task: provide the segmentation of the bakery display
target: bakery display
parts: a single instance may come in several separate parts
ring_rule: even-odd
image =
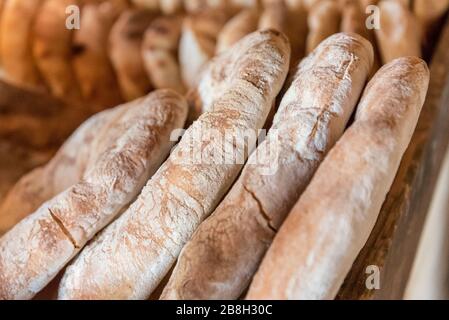
[[[424,158],[434,145],[439,156],[449,141],[444,135],[448,80],[449,1],[343,0],[5,0],[0,2],[0,271],[0,299],[28,299],[45,296],[62,299],[324,299],[384,296],[399,297],[401,286],[368,293],[361,285],[368,255],[383,271],[381,281],[391,280],[395,262],[405,279],[411,267],[398,263],[391,243],[407,246],[412,257],[417,243],[400,235],[412,223],[419,236],[422,225],[409,214],[414,208],[424,217],[440,162]],[[429,175],[428,191],[423,195],[412,191],[422,187],[418,175],[425,176]]]

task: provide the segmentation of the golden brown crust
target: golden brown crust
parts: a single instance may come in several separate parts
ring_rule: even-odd
[[[142,47],[142,55],[147,74],[155,88],[171,88],[179,93],[184,94],[186,90],[181,78],[180,67],[177,59],[178,53],[178,48],[183,17],[179,16],[165,16],[156,18],[145,32]]]
[[[216,52],[219,53],[223,52],[231,47],[242,38],[248,34],[252,32],[257,30],[259,18],[259,12],[257,8],[248,8],[250,9],[243,10],[228,21],[224,26],[217,38]]]
[[[155,18],[155,14],[149,10],[137,9],[128,9],[122,13],[113,26],[109,38],[109,55],[115,70],[122,95],[126,101],[130,101],[142,96],[151,91],[151,83],[145,71],[141,50],[143,35],[153,19]]]
[[[32,54],[33,28],[35,18],[43,0],[31,0],[27,1],[19,0],[8,0],[3,9],[0,30],[2,34],[0,38],[0,54],[2,57],[2,63],[5,78],[12,83],[19,86],[32,89],[45,89],[40,75],[36,67]]]
[[[34,25],[34,35],[32,47],[34,58],[37,66],[52,94],[57,97],[71,102],[72,104],[81,105],[81,92],[72,65],[72,42],[73,30],[66,27],[66,21],[67,17],[66,10],[67,6],[77,5],[81,4],[76,0],[45,0],[38,12]]]
[[[393,1],[384,1],[379,2],[381,29],[376,29],[375,32],[381,55],[383,64],[388,63],[393,60],[400,57],[411,56],[421,57],[422,55],[421,47],[422,29],[420,25],[410,10],[405,7],[401,3]]]
[[[84,100],[96,111],[97,111],[120,104],[124,100],[121,96],[115,73],[109,58],[108,51],[108,37],[113,24],[121,11],[124,10],[123,3],[119,0],[110,2],[102,2],[98,4],[93,4],[89,3],[83,6],[81,14],[81,28],[75,32],[73,42],[73,60],[74,68],[81,90]]]
[[[395,60],[381,69],[368,85],[359,105],[355,122],[346,132],[322,163],[308,187],[285,221],[265,257],[251,285],[247,299],[330,299],[334,298],[352,264],[368,238],[400,163],[401,158],[409,143],[415,128],[427,91],[429,80],[429,71],[424,61],[414,56]]]
[[[196,87],[199,75],[203,67],[215,54],[217,37],[228,19],[230,18],[230,11],[223,8],[224,9],[211,9],[202,11],[188,16],[184,19],[179,49],[179,61],[181,69],[181,76],[187,88],[192,88]]]
[[[341,13],[338,3],[331,0],[324,0],[319,2],[310,9],[308,20],[309,35],[307,36],[306,53],[310,53],[325,39],[333,34],[338,33],[340,29]]]
[[[414,0],[413,5],[413,11],[415,15],[427,32],[446,12],[449,8],[449,0]]]

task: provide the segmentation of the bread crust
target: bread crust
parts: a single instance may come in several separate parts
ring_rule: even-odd
[[[198,82],[198,76],[206,63],[215,55],[216,45],[216,40],[221,30],[230,16],[230,11],[223,9],[209,9],[188,16],[184,19],[179,47],[179,61],[181,69],[181,75],[185,85],[188,88],[195,88]]]
[[[2,57],[2,64],[5,78],[13,84],[27,89],[42,90],[46,89],[39,73],[32,55],[33,27],[36,15],[42,3],[42,0],[30,0],[26,1],[20,0],[9,0],[5,3],[2,14],[0,30],[2,34],[0,37],[0,54]]]
[[[340,29],[341,13],[338,3],[331,0],[322,0],[311,7],[308,18],[308,23],[309,33],[307,37],[306,52],[308,54],[314,50],[322,41],[333,34],[338,33]]]
[[[157,169],[169,152],[174,142],[169,140],[173,129],[182,128],[187,115],[187,104],[183,97],[171,90],[159,90],[142,99],[136,100],[120,111],[120,115],[108,130],[108,135],[112,135],[117,139],[106,139],[106,144],[95,162],[84,174],[81,180],[44,204],[32,214],[18,224],[0,239],[0,299],[28,299],[45,287],[82,247],[130,203],[140,191],[147,180]]]
[[[109,37],[109,55],[117,77],[119,86],[121,90],[121,94],[127,102],[138,98],[150,92],[152,86],[145,70],[143,58],[141,52],[142,41],[144,33],[155,17],[155,13],[149,10],[141,9],[128,9],[122,13],[115,23],[111,30]]]
[[[426,31],[429,31],[434,24],[446,13],[449,8],[449,0],[414,0],[413,5],[413,11],[415,15],[420,22],[423,26]]]
[[[239,179],[212,215],[202,223],[192,238],[183,249],[171,278],[162,295],[162,299],[238,299],[247,287],[261,260],[282,222],[308,184],[313,174],[327,152],[341,135],[363,89],[372,64],[373,56],[372,48],[368,41],[357,35],[338,34],[331,37],[324,42],[307,58],[300,65],[291,86],[284,96],[274,120],[273,126],[266,139],[251,156]],[[266,175],[267,163],[259,161],[275,147],[278,147],[276,161],[277,169]]]
[[[80,85],[82,96],[88,103],[92,110],[96,112],[119,104],[123,101],[115,73],[108,55],[108,37],[113,24],[119,15],[126,7],[121,0],[111,1],[103,1],[99,3],[88,3],[83,6],[81,14],[81,28],[75,31],[73,41],[73,63],[76,76]]]
[[[411,56],[421,57],[422,55],[421,47],[422,29],[416,18],[409,9],[399,2],[391,1],[381,1],[379,4],[381,21],[381,25],[380,29],[376,29],[375,32],[383,64],[388,63],[395,59],[400,57]]]
[[[67,20],[66,8],[73,5],[79,6],[81,4],[76,0],[45,0],[38,11],[34,25],[34,36],[32,44],[32,52],[37,66],[51,93],[56,97],[70,102],[74,105],[82,105],[81,92],[74,71],[72,63],[72,42],[73,30],[66,27],[66,18]]]
[[[233,46],[237,42],[245,36],[252,32],[256,31],[258,26],[259,16],[259,11],[255,8],[250,8],[241,11],[228,21],[224,26],[217,38],[217,43],[216,50],[217,54],[221,53],[227,50]]]
[[[247,299],[334,299],[347,273],[369,236],[385,198],[390,188],[402,158],[414,131],[427,91],[429,80],[429,71],[424,61],[414,56],[395,60],[382,68],[369,83],[359,104],[355,122],[345,133],[320,166],[306,190],[285,221],[267,253],[250,287]]]
[[[177,59],[183,16],[166,16],[156,18],[145,32],[142,47],[142,53],[145,69],[152,83],[155,88],[170,88],[184,95],[186,89],[181,78],[180,66]]]
[[[241,53],[236,65],[229,65],[230,85],[222,90],[221,96],[215,101],[211,112],[205,113],[187,130],[179,144],[169,158],[149,181],[136,201],[94,241],[88,245],[68,268],[60,285],[59,298],[64,299],[145,299],[150,295],[170,269],[183,246],[204,218],[212,212],[237,176],[242,164],[235,162],[225,163],[212,155],[215,151],[224,157],[230,151],[211,137],[213,130],[219,130],[220,135],[235,130],[256,130],[262,127],[272,102],[279,91],[287,74],[289,57],[288,40],[281,34],[274,31],[256,32],[241,41],[236,47],[225,53],[229,55],[240,46],[245,46],[251,49]],[[247,148],[251,149],[251,143],[244,141]],[[203,140],[198,141],[198,133]]]

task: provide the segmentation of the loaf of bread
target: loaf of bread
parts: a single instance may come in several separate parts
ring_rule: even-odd
[[[156,18],[145,32],[142,47],[142,53],[144,65],[149,78],[154,87],[158,89],[163,88],[171,88],[179,93],[184,94],[186,90],[181,78],[180,67],[177,59],[178,55],[178,48],[182,23],[182,16],[165,16]]]
[[[215,55],[216,45],[216,40],[220,31],[230,17],[229,13],[226,9],[215,10],[206,10],[187,16],[183,23],[182,32],[179,47],[179,61],[181,69],[181,75],[185,85],[189,88],[194,88],[197,84],[199,75],[204,65]]]
[[[102,110],[108,107],[115,106],[123,102],[116,76],[109,57],[108,50],[108,44],[109,34],[114,22],[122,11],[126,9],[126,0],[109,0],[98,3],[88,3],[82,7],[80,19],[81,29],[74,31],[73,44],[73,63],[76,76],[81,89],[82,96],[89,104],[94,111]]]
[[[69,6],[80,6],[79,0],[45,0],[39,10],[36,17],[33,30],[34,36],[32,42],[32,51],[36,64],[52,95],[61,99],[69,101],[73,104],[82,104],[81,92],[75,75],[72,63],[72,44],[73,30],[66,26],[67,15],[66,10]]]
[[[338,2],[331,0],[323,0],[311,7],[308,17],[308,23],[309,33],[307,37],[306,52],[307,54],[311,52],[325,39],[333,34],[338,33],[340,29],[341,13]]]
[[[412,56],[416,56],[420,57],[422,54],[421,47],[422,29],[416,18],[409,9],[399,2],[388,0],[384,0],[379,3],[380,13],[380,29],[375,30],[376,37],[383,63],[385,64],[399,57]]]
[[[143,36],[146,30],[156,15],[151,11],[143,9],[128,9],[121,14],[112,28],[109,38],[109,49],[111,61],[116,73],[122,96],[127,102],[143,96],[151,90],[151,83],[145,70],[141,50]]]
[[[429,31],[430,28],[446,13],[449,8],[449,0],[414,0],[413,5],[413,11],[417,18],[425,29],[425,30]]]
[[[356,33],[362,36],[367,39],[370,37],[369,32],[365,24],[366,17],[358,0],[345,0],[341,1],[342,9],[341,28],[340,28],[342,32],[352,33]]]
[[[181,141],[165,163],[149,181],[136,201],[114,222],[103,231],[100,236],[88,245],[67,269],[59,289],[59,299],[145,299],[152,293],[173,265],[180,251],[198,226],[215,208],[233,182],[243,165],[249,150],[254,147],[255,141],[244,138],[248,133],[254,135],[263,125],[270,108],[285,79],[288,69],[290,51],[286,37],[278,32],[268,30],[250,34],[226,52],[221,76],[227,77],[227,86],[222,88],[221,95],[215,100],[210,112],[203,114],[184,134]],[[240,47],[249,48],[243,52]]]
[[[308,184],[320,162],[342,133],[357,103],[372,65],[373,51],[369,42],[358,35],[337,34],[324,41],[312,54],[301,63],[291,86],[283,98],[267,138],[250,157],[239,179],[212,215],[203,222],[182,251],[170,280],[162,295],[162,299],[237,299],[248,286],[250,281],[273,238],[286,216]],[[275,154],[272,158],[266,157],[271,153]],[[264,157],[272,161],[263,162]]]
[[[241,39],[248,34],[257,30],[259,21],[259,12],[258,8],[249,8],[244,10],[243,10],[237,14],[226,23],[217,38],[217,42],[216,51],[218,54],[227,50],[233,46],[237,42]]]
[[[291,65],[297,66],[298,61],[305,55],[305,47],[307,35],[307,17],[306,12],[302,7],[294,9],[289,9],[283,1],[276,0],[266,1],[260,18],[258,26],[260,30],[268,29],[269,28],[277,30],[286,34],[290,42],[292,50],[291,59]]]
[[[425,62],[416,57],[399,58],[383,67],[369,83],[360,102],[354,124],[349,128],[328,155],[317,171],[308,187],[283,224],[266,255],[249,289],[247,299],[334,299],[346,275],[369,236],[385,198],[390,188],[402,158],[414,131],[427,91],[429,80],[429,72]]]
[[[1,32],[0,54],[2,58],[2,66],[4,70],[4,75],[12,84],[25,88],[43,90],[45,87],[35,63],[32,54],[33,26],[38,11],[43,1],[41,0],[8,0],[4,5],[1,20],[0,30]]]
[[[109,223],[134,199],[148,179],[157,169],[169,152],[174,142],[171,138],[172,129],[182,128],[187,115],[187,103],[183,97],[171,90],[160,90],[133,102],[129,106],[121,107],[109,129],[107,142],[104,150],[80,181],[45,203],[36,211],[23,220],[0,239],[0,299],[28,299],[44,288],[96,233]]]

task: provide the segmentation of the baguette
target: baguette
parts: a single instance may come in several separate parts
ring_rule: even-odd
[[[402,157],[412,137],[427,91],[429,80],[429,72],[425,62],[415,56],[396,60],[380,69],[368,85],[358,108],[355,122],[345,133],[320,166],[308,187],[289,215],[275,238],[262,263],[250,287],[247,299],[334,299],[347,273],[368,238],[397,171]]]
[[[81,92],[84,98],[95,112],[120,104],[123,100],[116,77],[115,73],[108,55],[108,37],[113,24],[120,12],[124,10],[125,6],[121,1],[108,1],[97,4],[89,3],[83,6],[81,14],[81,29],[74,31],[73,48],[73,61],[75,73],[81,88]]]
[[[301,8],[289,9],[283,1],[268,1],[266,4],[259,21],[259,29],[263,30],[264,29],[271,28],[282,32],[286,34],[290,42],[292,48],[291,61],[291,66],[296,66],[304,55],[307,35],[307,15],[305,10]]]
[[[189,88],[193,88],[197,85],[198,77],[204,65],[215,55],[216,45],[216,40],[220,31],[225,24],[229,17],[228,12],[224,9],[218,10],[207,10],[187,16],[183,23],[182,32],[179,47],[179,61],[181,69],[181,75],[185,85]]]
[[[66,18],[67,20],[66,7],[73,5],[79,5],[78,0],[45,0],[42,5],[37,15],[34,28],[34,39],[32,47],[33,54],[36,64],[50,91],[56,97],[80,105],[82,101],[80,88],[77,82],[72,63],[72,42],[73,30],[66,27]]]
[[[42,0],[7,0],[3,9],[0,29],[2,33],[0,47],[0,54],[2,57],[2,65],[6,79],[15,85],[29,89],[45,90],[44,84],[36,66],[32,54],[33,26],[36,15],[42,3]]]
[[[449,8],[449,0],[414,0],[413,5],[413,11],[415,15],[427,32],[446,12]]]
[[[366,26],[366,16],[364,8],[362,2],[359,0],[342,0],[341,2],[343,6],[342,11],[341,31],[348,33],[357,33],[365,38],[370,41],[374,48],[374,59],[373,68],[370,75],[370,79],[378,71],[381,66],[381,62],[377,48],[376,38],[375,37],[374,30],[368,29]],[[372,3],[375,2],[371,0]]]
[[[233,46],[237,42],[241,39],[248,34],[257,30],[259,18],[259,12],[257,8],[250,8],[243,10],[228,21],[224,26],[217,38],[217,43],[216,50],[217,54],[221,53],[227,50]]]
[[[360,4],[357,0],[343,0],[342,3],[342,10],[341,29],[340,27],[341,32],[352,33],[356,33],[369,40],[370,40],[370,34],[365,24],[365,15]]]
[[[5,233],[21,220],[36,210],[46,201],[52,198],[80,180],[88,167],[88,162],[94,163],[102,149],[101,145],[104,138],[100,133],[105,132],[105,128],[112,122],[118,109],[104,111],[90,118],[78,128],[60,149],[47,165],[35,169],[20,179],[9,192],[0,206],[0,236]]]
[[[281,224],[309,182],[319,164],[343,132],[362,91],[373,61],[373,52],[370,43],[358,35],[337,34],[324,41],[312,54],[301,63],[291,86],[284,96],[274,120],[273,126],[266,139],[251,156],[240,177],[231,190],[215,211],[198,229],[190,241],[182,251],[170,280],[162,295],[161,299],[237,299],[247,287],[261,260]],[[267,172],[267,164],[260,161],[269,151],[277,153],[275,164],[277,169]]]
[[[232,136],[231,140],[240,139],[243,132],[254,132],[262,127],[271,105],[280,89],[288,71],[289,52],[288,41],[282,34],[275,31],[269,30],[250,34],[223,55],[228,57],[224,61],[222,76],[229,77],[227,87],[223,88],[211,111],[202,115],[186,132],[176,149],[153,177],[149,181],[138,198],[125,213],[106,229],[97,239],[87,246],[67,269],[59,289],[59,299],[145,299],[154,291],[172,266],[183,246],[204,218],[210,214],[236,178],[243,164],[228,158],[234,153],[232,141],[226,147],[218,141],[215,134]],[[243,148],[236,151],[243,162],[254,143],[248,139],[242,139]]]
[[[308,54],[314,50],[322,41],[333,34],[338,33],[340,29],[341,13],[338,3],[331,0],[324,0],[319,2],[311,8],[308,18],[308,23],[309,33],[307,37],[306,52]]]
[[[375,30],[376,37],[383,63],[385,64],[397,58],[407,56],[415,56],[422,57],[421,44],[422,31],[413,14],[405,7],[401,3],[393,1],[386,1],[384,0],[379,3],[381,22],[380,29]]]
[[[144,98],[134,101],[130,106],[122,107],[114,124],[112,134],[117,138],[109,143],[92,168],[85,173],[82,180],[42,205],[38,210],[23,220],[0,239],[0,299],[28,299],[44,288],[96,233],[106,225],[136,196],[150,176],[155,172],[170,150],[173,143],[169,141],[172,130],[182,127],[187,115],[187,105],[183,97],[170,90],[159,90]]]
[[[165,16],[156,18],[145,32],[142,47],[142,53],[145,69],[151,81],[155,88],[171,88],[179,93],[184,94],[186,90],[181,78],[180,67],[177,60],[178,46],[180,37],[182,22],[182,17],[178,16]]]
[[[130,101],[143,96],[151,90],[151,84],[144,67],[144,64],[141,52],[142,41],[144,33],[155,16],[151,11],[142,9],[128,9],[122,13],[113,26],[109,38],[109,49],[111,61],[116,73],[122,97],[126,100]]]

